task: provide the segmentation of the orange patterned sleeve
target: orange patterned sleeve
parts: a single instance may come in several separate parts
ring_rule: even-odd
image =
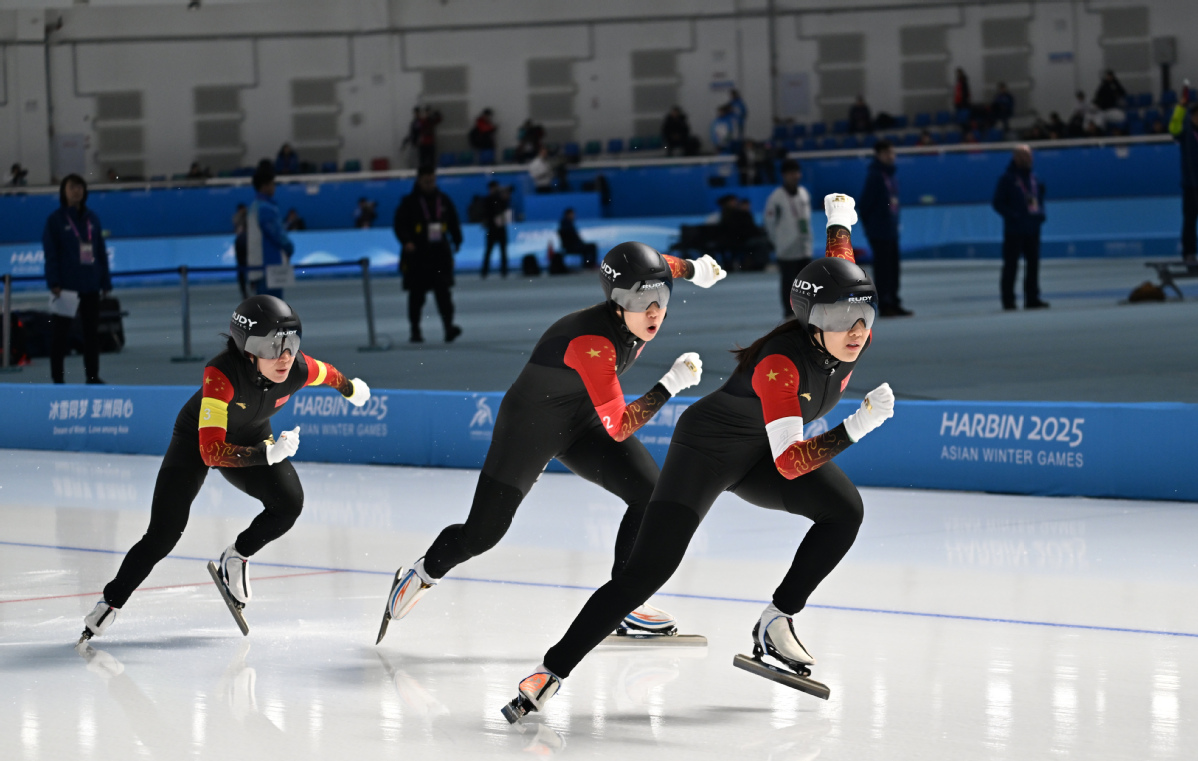
[[[352,383],[348,380],[331,364],[318,360],[305,354],[304,356],[308,369],[308,376],[305,386],[326,385],[337,389],[343,396],[348,397],[352,395],[353,391]]]
[[[606,431],[617,441],[623,441],[630,437],[652,417],[669,400],[669,394],[658,384],[646,394],[630,404],[625,404],[623,393],[615,370],[616,352],[610,340],[598,335],[584,335],[571,340],[564,355],[564,363],[579,373],[593,405]]]
[[[225,374],[215,367],[205,367],[203,381],[203,391],[199,415],[199,447],[203,462],[210,467],[244,467],[266,464],[265,449],[261,446],[240,446],[227,443],[228,407],[234,396],[233,386]]]
[[[845,259],[855,263],[855,257],[850,232],[847,228],[839,226],[827,227],[826,256]]]
[[[663,255],[670,268],[673,279],[691,279],[694,274],[694,265],[688,260],[668,255]]]

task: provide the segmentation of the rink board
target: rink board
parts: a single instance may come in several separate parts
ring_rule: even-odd
[[[1198,429],[1198,405],[1175,403],[1097,404],[1092,403],[899,401],[893,419],[837,457],[836,462],[861,486],[928,488],[1025,494],[1198,501],[1198,471],[1193,464],[1192,432]],[[301,426],[300,461],[480,468],[488,448],[502,393],[401,390],[377,390],[366,406],[356,409],[332,389],[309,389],[296,394],[272,421],[275,432]],[[0,407],[6,411],[0,446],[7,448],[149,454],[165,453],[178,409],[196,390],[185,387],[6,384],[0,388]],[[672,400],[637,434],[660,464],[663,460],[677,419],[695,399],[683,397]],[[807,425],[807,436],[817,435],[855,410],[858,403],[844,401],[827,417]]]

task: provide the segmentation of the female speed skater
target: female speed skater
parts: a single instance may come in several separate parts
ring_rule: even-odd
[[[299,426],[273,440],[270,419],[294,393],[310,385],[332,385],[355,406],[363,406],[371,395],[368,386],[359,379],[347,380],[336,368],[299,352],[302,330],[300,318],[282,299],[262,294],[243,301],[232,314],[226,349],[208,362],[203,374],[203,385],[180,410],[155,485],[149,526],[144,536],[127,553],[115,578],[104,587],[102,598],[86,616],[80,643],[106,631],[135,589],[176,545],[188,521],[190,507],[212,467],[236,488],[261,501],[264,509],[221,555],[218,569],[211,561],[208,568],[244,634],[249,632],[240,610],[252,599],[247,560],[270,542],[285,534],[297,520],[303,505],[303,491],[297,473],[288,459],[299,447]]]
[[[691,261],[664,255],[640,242],[625,242],[611,249],[604,258],[599,273],[607,301],[568,315],[553,324],[538,341],[525,368],[503,397],[467,521],[446,527],[419,560],[395,574],[376,643],[382,641],[390,621],[402,618],[453,567],[492,548],[504,536],[520,504],[551,459],[556,457],[573,472],[613,493],[629,505],[617,533],[614,570],[623,568],[660,470],[642,443],[633,436],[674,394],[700,382],[701,364],[698,354],[684,353],[649,392],[627,405],[618,378],[636,361],[647,342],[655,337],[666,315],[675,277],[683,277],[706,289],[727,275],[709,255]],[[647,605],[623,617],[621,629],[670,635],[677,630],[669,614]]]
[[[868,347],[877,309],[877,293],[870,279],[854,262],[849,229],[856,221],[853,198],[834,194],[824,200],[828,218],[826,256],[804,267],[792,285],[791,305],[797,319],[784,323],[737,353],[738,367],[721,388],[692,405],[678,419],[666,460],[628,560],[588,601],[561,640],[548,650],[541,665],[519,684],[519,694],[502,712],[513,723],[530,711],[540,711],[575,667],[625,615],[657,591],[675,572],[693,535],[719,493],[728,490],[754,505],[805,516],[815,521],[798,548],[790,568],[753,629],[755,663],[766,653],[798,672],[786,672],[793,687],[815,661],[795,635],[792,618],[803,609],[811,592],[835,567],[854,542],[863,514],[862,500],[853,484],[831,459],[893,415],[894,396],[886,383],[869,393],[857,411],[828,432],[804,440],[803,425],[828,413],[839,401],[862,352]]]

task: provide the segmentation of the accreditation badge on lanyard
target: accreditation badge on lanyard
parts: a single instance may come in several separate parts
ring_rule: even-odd
[[[428,222],[428,239],[429,243],[442,242],[444,234],[444,225],[440,220],[442,211],[440,197],[438,194],[435,206],[435,220],[430,217],[429,210],[423,197],[420,200],[425,217]]]
[[[1038,188],[1038,184],[1034,175],[1030,175],[1030,189],[1020,180],[1018,180],[1021,190],[1024,192],[1029,214],[1035,215],[1040,213],[1040,206]]]
[[[83,239],[74,223],[68,213],[67,220],[79,243],[80,264],[91,265],[95,262],[93,243],[92,245],[92,227],[89,219],[87,223],[87,240]]]

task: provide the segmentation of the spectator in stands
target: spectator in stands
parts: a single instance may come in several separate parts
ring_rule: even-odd
[[[27,185],[27,180],[28,170],[22,167],[21,163],[14,163],[11,167],[10,172],[10,176],[8,184],[11,187],[22,187]]]
[[[812,260],[811,207],[808,191],[799,185],[801,178],[801,168],[798,162],[792,159],[786,159],[781,166],[782,184],[767,198],[764,215],[764,228],[773,246],[780,273],[782,310],[784,320],[793,318],[790,302],[791,285],[801,269]]]
[[[563,253],[582,254],[584,268],[594,270],[597,266],[597,245],[593,243],[588,243],[581,238],[575,224],[575,210],[571,207],[565,209],[559,223],[558,234]]]
[[[848,115],[849,129],[850,133],[868,133],[873,131],[873,122],[870,109],[864,100],[863,96],[858,95],[854,104],[850,109]]]
[[[424,117],[424,109],[418,106],[413,109],[413,116],[408,128],[408,132],[401,145],[401,153],[405,151],[418,152],[422,121]],[[409,153],[409,158],[418,164],[418,155],[413,158]]]
[[[436,170],[431,164],[420,167],[415,187],[400,203],[395,213],[393,229],[401,247],[399,267],[403,280],[403,289],[408,291],[408,311],[411,343],[423,343],[421,327],[422,314],[428,291],[433,290],[444,328],[446,342],[452,342],[462,333],[461,328],[453,323],[454,307],[450,290],[454,284],[454,255],[461,247],[463,236],[456,208],[451,199],[436,187]]]
[[[489,108],[485,108],[476,119],[475,123],[468,136],[471,147],[476,151],[489,151],[493,153],[496,149],[496,141],[497,127],[493,119],[493,111]]]
[[[1033,171],[1033,158],[1031,148],[1022,144],[1014,150],[1012,160],[1007,170],[999,179],[992,202],[993,207],[1004,220],[1002,252],[1003,261],[1000,288],[1003,310],[1016,310],[1015,282],[1020,256],[1025,259],[1024,300],[1026,309],[1048,308],[1049,304],[1041,300],[1038,278],[1041,227],[1045,219],[1044,201],[1045,187]]]
[[[268,159],[263,159],[259,164],[252,178],[252,184],[257,196],[247,211],[247,230],[246,234],[247,264],[251,269],[249,279],[256,287],[256,293],[275,296],[283,299],[283,290],[278,288],[269,288],[264,270],[255,268],[270,267],[288,263],[294,251],[294,245],[283,228],[281,215],[274,199],[276,187],[275,173]]]
[[[284,219],[284,228],[286,232],[295,231],[302,231],[306,230],[306,222],[293,206],[288,211]]]
[[[1004,133],[1009,131],[1009,122],[1014,112],[1014,99],[1004,82],[999,82],[990,107],[990,121],[991,125],[1001,124]]]
[[[435,166],[437,159],[437,151],[436,130],[442,119],[441,113],[435,109],[426,108],[420,120],[418,142],[418,161],[421,166]]]
[[[662,137],[668,156],[673,156],[676,151],[688,156],[693,155],[698,152],[692,149],[692,136],[688,118],[679,106],[675,105],[670,110],[664,120],[662,128]]]
[[[238,203],[232,218],[232,224],[235,235],[234,248],[239,289],[243,300],[251,296],[247,278],[247,221],[248,209],[244,203]]]
[[[372,227],[377,218],[377,202],[364,197],[360,197],[354,212],[354,227],[357,229],[367,229]]]
[[[955,73],[955,81],[953,93],[953,101],[954,107],[958,112],[962,110],[972,110],[972,102],[969,81],[967,76],[962,68],[957,67]]]
[[[508,257],[507,253],[508,237],[508,226],[511,221],[510,187],[501,186],[498,181],[492,180],[488,184],[488,194],[486,198],[486,210],[483,223],[486,234],[486,241],[482,265],[481,276],[484,280],[489,272],[492,247],[498,246],[501,276],[506,278],[508,274]]]
[[[1094,105],[1101,111],[1121,110],[1123,104],[1127,94],[1124,88],[1117,78],[1113,70],[1107,69],[1093,99]]]
[[[300,164],[298,155],[289,143],[284,143],[279,150],[277,154],[274,169],[276,175],[291,175],[298,174],[300,170]]]
[[[79,318],[83,330],[85,375],[87,384],[103,384],[99,376],[99,340],[100,302],[112,289],[108,256],[98,215],[87,207],[87,186],[82,177],[71,173],[60,183],[60,207],[48,216],[43,233],[44,269],[47,286],[55,300],[51,354],[51,375],[53,383],[64,384],[64,359],[69,350],[70,334],[75,315]]]
[[[912,312],[903,308],[899,294],[900,269],[899,222],[900,209],[898,184],[895,178],[896,167],[893,146],[887,141],[881,140],[874,146],[875,158],[868,170],[866,180],[857,205],[857,209],[873,255],[874,263],[874,280],[878,295],[880,317],[911,316]]]
[[[534,184],[537,193],[550,193],[554,191],[553,184],[555,170],[546,147],[541,147],[537,155],[529,165],[529,174]]]
[[[517,140],[516,159],[520,162],[528,161],[537,157],[540,153],[545,135],[545,129],[540,125],[535,123],[532,119],[528,117],[518,130]]]
[[[729,100],[726,104],[733,119],[735,124],[735,132],[734,139],[738,140],[742,140],[745,134],[744,129],[745,122],[747,118],[747,107],[738,90],[733,89],[729,91]]]
[[[203,180],[211,177],[211,172],[207,168],[202,166],[198,161],[193,161],[186,176],[186,179],[193,180]]]
[[[743,140],[737,156],[737,163],[741,184],[746,186],[763,184],[774,180],[772,162],[769,153],[763,145],[752,139]]]
[[[1048,139],[1062,139],[1066,137],[1068,128],[1066,124],[1057,112],[1051,112],[1049,120],[1047,124],[1047,131]]]
[[[1084,91],[1078,90],[1075,95],[1075,107],[1070,120],[1067,133],[1069,137],[1085,137],[1088,131],[1093,132],[1095,127],[1100,134],[1104,125],[1102,112],[1091,102],[1087,101]]]
[[[923,128],[919,136],[918,143],[919,146],[928,146],[936,144],[935,140],[930,132],[927,128]]]
[[[737,122],[729,105],[723,105],[718,110],[717,116],[713,121],[710,128],[710,135],[713,147],[716,152],[722,154],[731,153],[737,137]]]
[[[763,269],[768,260],[771,243],[764,230],[758,227],[747,199],[740,199],[732,195],[721,198],[723,202],[719,219],[717,235],[722,245],[731,255],[733,260],[730,269],[745,270],[758,270]]]
[[[1183,223],[1181,239],[1183,257],[1186,262],[1194,263],[1198,254],[1198,103],[1190,103],[1190,91],[1188,87],[1182,89],[1180,102],[1175,106],[1168,130],[1180,144],[1181,180],[1183,198]]]

